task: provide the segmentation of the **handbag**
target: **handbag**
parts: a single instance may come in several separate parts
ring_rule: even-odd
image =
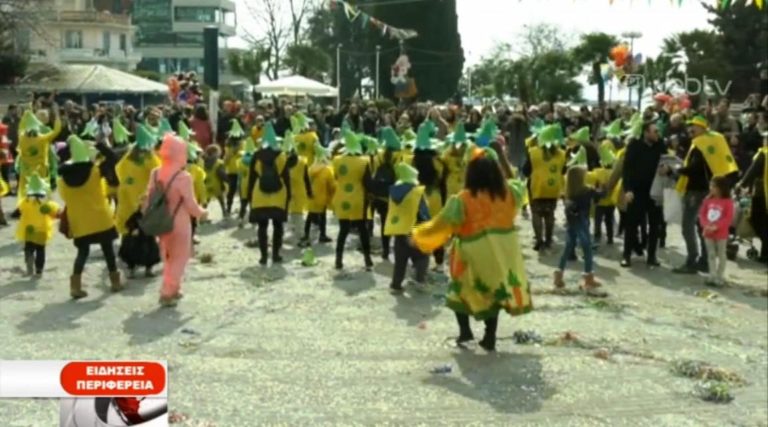
[[[736,225],[736,234],[739,238],[744,239],[751,239],[755,237],[756,233],[751,223],[751,207],[746,207],[748,208],[744,208],[743,213],[739,217],[738,223]]]
[[[674,223],[681,224],[683,215],[683,203],[682,198],[675,188],[665,188],[663,191],[663,208],[664,218],[667,223]]]
[[[58,228],[60,233],[64,235],[67,239],[71,239],[71,233],[67,210],[66,205],[59,216],[59,224]]]

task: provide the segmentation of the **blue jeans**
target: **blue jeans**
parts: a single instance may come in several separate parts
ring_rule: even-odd
[[[577,244],[581,246],[583,252],[584,262],[584,272],[588,274],[593,272],[593,259],[589,220],[586,217],[573,222],[569,222],[567,226],[567,235],[565,247],[560,259],[559,266],[560,271],[564,271],[568,258],[568,254],[573,253]]]

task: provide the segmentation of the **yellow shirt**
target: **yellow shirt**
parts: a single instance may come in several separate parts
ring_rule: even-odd
[[[197,164],[189,164],[185,167],[192,179],[195,198],[198,204],[205,205],[208,200],[206,182],[206,174],[204,169]]]
[[[564,179],[562,173],[566,160],[565,152],[559,148],[555,150],[551,157],[545,160],[543,148],[538,147],[529,148],[529,155],[532,171],[530,179],[531,200],[544,199],[556,199],[560,197]]]
[[[243,141],[240,141],[237,145],[233,146],[227,145],[224,151],[225,151],[223,159],[225,166],[225,170],[226,174],[230,175],[238,173],[239,165],[242,155],[243,145],[244,147]]]
[[[53,221],[58,215],[60,208],[58,204],[53,201],[44,199],[40,200],[32,198],[26,198],[21,200],[18,206],[21,215],[16,230],[16,239],[20,242],[27,242],[45,246],[52,239],[54,230],[53,225]]]
[[[226,191],[227,183],[222,181],[219,175],[219,171],[223,170],[226,174],[224,161],[218,158],[210,167],[204,167],[205,177],[206,191],[209,198],[215,198],[217,199],[223,196]]]
[[[455,150],[453,148],[449,149],[443,154],[442,159],[446,167],[446,177],[447,195],[450,196],[457,194],[464,188],[464,184],[466,172],[466,165],[464,159],[466,149],[466,145],[463,145],[461,149]]]
[[[155,154],[151,152],[142,153],[138,161],[131,160],[131,154],[129,151],[116,165],[115,170],[119,181],[119,185],[116,193],[117,199],[117,204],[115,214],[115,221],[118,232],[122,235],[127,234],[127,229],[125,223],[140,207],[141,203],[141,199],[146,193],[151,175],[152,170],[159,167],[161,163],[160,158]]]
[[[420,204],[423,199],[426,190],[424,186],[414,186],[400,203],[396,203],[390,197],[388,205],[388,213],[384,231],[385,236],[404,235],[409,235],[416,224]]]
[[[610,179],[612,173],[612,169],[603,168],[597,168],[588,173],[586,184],[592,187],[600,189],[605,189]],[[619,197],[619,186],[616,186],[613,191],[605,196],[597,202],[597,205],[603,207],[611,207],[616,205]]]
[[[295,147],[298,155],[305,158],[308,164],[311,165],[314,161],[316,144],[319,144],[319,138],[315,132],[309,131],[308,132],[304,132],[294,136]]]
[[[115,226],[113,214],[101,183],[101,176],[97,166],[93,165],[87,181],[79,187],[70,187],[63,179],[59,177],[59,192],[66,205],[68,219],[72,238],[78,238],[107,231]]]
[[[367,202],[364,185],[364,180],[366,172],[370,173],[370,158],[362,155],[358,156],[343,155],[333,159],[333,173],[336,180],[336,190],[332,202],[334,211],[338,219],[343,220],[363,220],[366,216],[366,206]]]
[[[687,167],[689,159],[694,148],[699,150],[702,154],[713,176],[724,176],[734,172],[738,171],[738,167],[733,157],[729,146],[722,134],[715,132],[708,132],[693,139],[691,146],[687,154],[683,165]],[[685,192],[688,182],[688,176],[682,175],[678,180],[676,188],[679,193]]]
[[[437,215],[443,207],[444,203],[439,185],[434,187],[426,187],[426,199],[430,215],[433,216]],[[442,161],[436,155],[433,159],[433,163],[436,173],[436,182],[440,183],[444,180],[445,167]],[[414,158],[411,158],[411,165],[415,167],[413,163]]]
[[[289,171],[291,194],[291,199],[289,202],[289,213],[303,213],[306,209],[309,200],[308,191],[306,184],[305,177],[308,177],[308,171],[307,160],[303,157],[299,155],[297,164]]]
[[[62,125],[60,120],[57,118],[54,123],[54,127],[52,131],[32,137],[28,136],[23,132],[19,132],[18,157],[18,161],[20,172],[18,185],[19,193],[19,198],[25,197],[26,191],[26,180],[28,175],[37,172],[41,178],[47,178],[49,175],[49,170],[51,149],[51,145],[55,137],[60,133]]]
[[[333,174],[333,170],[330,164],[319,164],[315,163],[309,169],[309,175],[313,193],[308,205],[308,211],[311,213],[324,213],[329,207],[335,191],[335,182]]]
[[[287,158],[284,153],[280,153],[275,159],[275,167],[282,184],[280,190],[274,193],[263,193],[259,187],[259,177],[255,181],[253,191],[251,195],[251,206],[253,209],[264,208],[278,208],[286,211],[288,206],[286,183],[282,179],[282,174],[286,166]],[[256,173],[256,176],[261,176],[264,169],[261,161],[254,161],[252,164],[252,172]]]

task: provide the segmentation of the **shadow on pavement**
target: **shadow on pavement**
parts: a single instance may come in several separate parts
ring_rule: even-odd
[[[426,384],[441,387],[449,391],[474,400],[487,403],[497,412],[511,414],[531,413],[540,409],[543,402],[554,394],[554,388],[545,383],[542,373],[541,356],[513,353],[476,354],[470,351],[462,351],[453,355],[460,372],[443,376],[432,376],[422,381]]]
[[[332,278],[333,286],[345,292],[350,297],[355,296],[374,288],[376,283],[373,274],[368,272],[350,272],[336,273]]]
[[[9,257],[18,253],[22,253],[22,246],[16,243],[11,243],[1,246],[0,247],[0,257]],[[23,261],[23,258],[19,261]]]
[[[158,340],[173,333],[180,328],[192,318],[190,317],[182,318],[182,314],[175,309],[158,307],[149,313],[137,312],[133,312],[123,323],[123,332],[130,336],[129,345],[140,345],[150,343]]]
[[[81,326],[75,322],[85,315],[102,307],[105,300],[111,295],[107,292],[101,294],[98,298],[94,299],[90,296],[78,301],[70,300],[54,303],[47,304],[37,312],[29,314],[24,320],[17,325],[17,329],[24,334],[76,329]]]
[[[413,287],[406,287],[406,293],[395,296],[395,303],[392,310],[398,318],[406,321],[408,326],[415,326],[424,321],[428,321],[439,315],[444,304],[444,299],[435,298],[431,295],[432,291],[422,293],[415,291]]]
[[[17,280],[13,282],[0,286],[0,300],[6,297],[19,293],[36,290],[38,282],[31,279],[27,279]]]

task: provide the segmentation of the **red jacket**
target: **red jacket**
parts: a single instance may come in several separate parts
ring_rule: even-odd
[[[717,198],[707,197],[702,204],[699,213],[699,222],[703,229],[703,236],[708,239],[715,240],[727,240],[729,233],[729,228],[733,222],[734,212],[734,203],[732,199],[728,198]],[[707,231],[707,226],[714,225],[715,231]]]

